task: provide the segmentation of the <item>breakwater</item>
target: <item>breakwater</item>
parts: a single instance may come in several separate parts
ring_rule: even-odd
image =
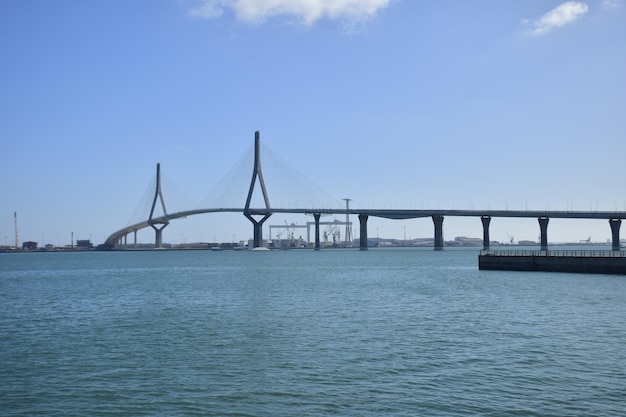
[[[479,270],[537,271],[581,273],[614,274],[626,275],[626,251],[592,250],[497,250],[493,251],[489,250],[480,252],[479,259]]]

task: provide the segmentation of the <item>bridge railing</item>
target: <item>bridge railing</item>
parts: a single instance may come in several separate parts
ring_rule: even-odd
[[[626,257],[626,251],[622,250],[618,251],[606,250],[481,250],[480,255],[511,257],[526,257],[530,256],[537,257],[604,257],[608,258],[617,257]]]

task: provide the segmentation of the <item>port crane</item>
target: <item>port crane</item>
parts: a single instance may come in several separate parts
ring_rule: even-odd
[[[341,232],[336,224],[330,224],[332,225],[327,225],[326,229],[323,233],[324,242],[326,246],[329,246],[329,239],[332,239],[332,247],[336,247],[341,240]]]

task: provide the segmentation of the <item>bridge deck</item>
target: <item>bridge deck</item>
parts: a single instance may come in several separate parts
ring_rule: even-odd
[[[251,208],[248,213],[262,215],[282,213],[289,214],[312,214],[317,213],[326,214],[357,215],[361,214],[376,217],[399,220],[439,216],[462,217],[481,217],[538,218],[542,217],[551,218],[586,219],[626,219],[626,212],[610,211],[557,211],[535,210],[478,210],[416,209],[357,209],[321,208],[286,209],[276,208],[261,208],[255,209]],[[245,208],[213,208],[209,209],[199,209],[169,213],[168,215],[151,219],[155,223],[164,223],[174,219],[195,215],[211,213],[243,213]],[[104,245],[113,245],[116,240],[130,233],[150,226],[147,220],[121,229],[110,235]]]

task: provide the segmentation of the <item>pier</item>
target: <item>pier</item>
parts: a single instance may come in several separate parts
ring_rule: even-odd
[[[482,250],[479,256],[479,270],[536,271],[580,273],[613,274],[626,275],[626,251],[619,250],[505,250]]]

